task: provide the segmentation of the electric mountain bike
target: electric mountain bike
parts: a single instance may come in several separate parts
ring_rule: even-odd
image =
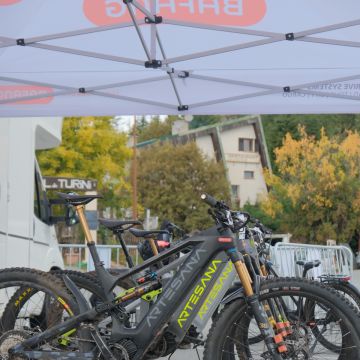
[[[317,319],[309,329],[309,333],[316,338],[319,343],[327,349],[334,353],[341,353],[341,348],[338,341],[334,338],[334,334],[340,333],[338,319],[326,308],[318,306],[315,311],[314,307],[312,317]],[[255,219],[250,220],[256,223],[254,228],[246,227],[246,238],[252,238],[253,241],[247,242],[248,246],[251,242],[254,246],[246,250],[252,257],[252,262],[251,266],[254,273],[274,277],[278,277],[272,266],[271,262],[266,259],[266,255],[268,255],[268,248],[264,241],[264,235],[269,232],[262,224]],[[275,331],[282,332],[286,327],[287,320],[284,323],[284,314],[288,313],[286,305],[272,302],[263,305],[273,309],[270,318],[274,326]],[[333,279],[329,282],[321,282],[329,287],[329,285],[334,289],[341,292],[343,288],[346,290],[350,288],[341,278],[335,280]],[[303,277],[304,279],[308,271],[313,268],[319,266],[320,261],[299,262],[299,265],[304,266]],[[259,332],[253,331],[251,336],[249,335],[248,341],[249,345],[259,344],[263,338]],[[229,292],[225,298],[231,297],[231,293],[235,291],[237,287],[233,287]],[[291,297],[291,304],[296,308],[296,302]],[[303,311],[299,308],[295,311],[301,315]],[[258,258],[257,262],[254,258]],[[339,283],[339,287],[335,286]],[[215,315],[214,320],[217,320]],[[326,275],[324,278],[327,279]]]
[[[233,264],[240,279],[243,289],[243,297],[235,297],[230,306],[239,310],[230,312],[232,321],[223,327],[223,319],[229,316],[228,306],[213,327],[211,333],[216,335],[216,345],[213,334],[206,344],[205,359],[225,359],[228,353],[241,359],[255,358],[256,352],[248,353],[247,342],[250,325],[246,322],[237,323],[250,314],[254,317],[256,326],[263,337],[264,346],[258,353],[262,359],[278,359],[320,358],[314,350],[318,344],[304,334],[309,326],[317,320],[312,317],[314,305],[321,305],[332,312],[337,319],[341,319],[341,355],[351,359],[359,359],[360,331],[358,314],[345,300],[317,283],[296,279],[279,279],[262,283],[260,277],[251,277],[245,258],[237,249],[234,235],[247,221],[234,223],[230,209],[224,203],[216,201],[209,196],[203,194],[203,199],[213,208],[211,212],[216,225],[180,243],[133,268],[120,277],[115,277],[107,273],[99,259],[89,231],[85,231],[90,253],[93,257],[97,275],[102,284],[107,301],[91,308],[73,282],[65,277],[65,282],[77,300],[80,313],[40,333],[32,334],[29,338],[10,348],[9,352],[13,358],[20,357],[39,359],[59,356],[63,359],[119,358],[126,359],[141,359],[155,346],[168,346],[164,354],[173,352],[188,330],[204,301],[213,289],[213,275],[221,261],[216,259],[217,254],[224,253]],[[161,269],[163,261],[185,248],[192,245],[192,250],[173,278],[163,286],[156,273],[136,279],[142,284],[126,294],[114,298],[112,290],[118,280],[137,275],[147,268],[157,264]],[[262,304],[269,299],[279,303],[278,309],[289,309],[284,306],[288,297],[297,299],[297,308],[305,309],[300,318],[296,312],[287,316],[293,315],[286,338],[280,333],[275,333],[269,319],[269,310]],[[162,292],[140,323],[133,327],[129,324],[125,304],[130,300],[134,300],[161,288]],[[61,195],[76,208],[80,221],[86,230],[86,224],[83,205],[92,200],[92,196]],[[54,340],[66,337],[67,345],[59,351],[52,350],[51,345]],[[99,325],[108,316],[112,318],[111,331],[103,333]],[[306,343],[306,354],[302,351]]]

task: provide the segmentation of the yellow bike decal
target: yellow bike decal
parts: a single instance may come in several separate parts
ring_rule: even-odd
[[[185,322],[186,322],[193,310],[196,305],[203,295],[208,284],[212,280],[213,276],[217,269],[218,265],[223,262],[220,260],[213,260],[211,264],[208,268],[190,296],[185,306],[181,312],[177,320],[179,325],[182,329]]]

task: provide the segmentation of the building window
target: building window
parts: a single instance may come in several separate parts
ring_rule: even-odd
[[[254,150],[255,152],[259,152],[259,144],[258,140],[254,140],[255,147]]]
[[[232,205],[237,207],[241,205],[240,204],[239,185],[231,185],[231,195]]]
[[[39,195],[38,183],[37,182],[36,174],[35,173],[34,190],[34,213],[40,220],[41,216],[41,211]]]
[[[238,198],[239,196],[239,185],[231,185],[232,198]]]
[[[46,191],[43,188],[42,180],[39,169],[37,163],[35,165],[35,177],[34,186],[35,184],[34,193],[34,214],[43,222],[48,224],[49,223],[49,219],[48,200],[46,195]]]
[[[254,139],[239,138],[239,151],[250,152],[258,152],[259,145],[258,147],[258,141]]]
[[[244,171],[244,179],[254,179],[254,171]]]

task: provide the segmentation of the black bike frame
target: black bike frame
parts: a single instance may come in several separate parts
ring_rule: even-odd
[[[183,338],[197,313],[206,298],[206,294],[212,289],[207,286],[208,274],[204,279],[204,274],[209,269],[208,273],[212,273],[212,259],[221,252],[226,252],[232,260],[238,259],[232,255],[237,253],[235,241],[233,234],[229,229],[220,234],[214,227],[211,231],[205,232],[187,240],[131,269],[125,274],[119,277],[113,277],[112,285],[108,287],[109,290],[115,286],[118,280],[135,274],[187,247],[193,246],[192,251],[177,273],[164,287],[162,294],[151,308],[148,314],[135,329],[125,328],[114,315],[111,342],[115,343],[123,339],[130,339],[137,345],[138,350],[134,359],[140,359],[147,350],[158,338],[165,326],[169,323],[169,328],[175,330],[178,338]],[[34,352],[25,350],[55,338],[77,327],[81,323],[95,321],[104,314],[119,306],[113,301],[98,306],[73,317],[68,320],[26,340],[12,349],[12,354],[22,354],[41,359],[48,352],[38,351]],[[194,283],[203,285],[203,289],[198,291],[196,304],[185,309],[186,315],[186,321],[180,323],[171,317],[186,298],[190,299],[193,294],[189,291],[193,288]],[[101,267],[108,274],[101,263],[97,261],[96,267]],[[69,353],[69,358],[75,359],[74,352]],[[85,354],[77,353],[79,358],[83,358]],[[101,279],[104,273],[100,270],[99,274]],[[68,356],[63,352],[63,360]],[[154,284],[150,282],[150,288]],[[220,240],[225,238],[226,242]]]
[[[73,317],[68,320],[26,340],[12,348],[9,352],[15,355],[24,355],[30,358],[41,359],[61,355],[62,359],[88,359],[93,358],[97,355],[88,350],[92,345],[87,340],[94,340],[104,356],[113,359],[111,352],[92,323],[102,319],[102,315],[112,315],[112,327],[110,343],[117,343],[124,339],[130,339],[137,345],[137,351],[133,359],[141,359],[146,352],[159,338],[163,333],[166,327],[176,338],[177,342],[183,338],[202,305],[211,289],[213,275],[217,264],[214,259],[220,252],[225,252],[235,266],[245,289],[249,294],[247,299],[254,312],[255,317],[268,348],[274,359],[280,359],[273,341],[274,334],[272,328],[268,326],[268,320],[266,314],[259,304],[257,294],[253,292],[243,257],[236,248],[236,241],[232,232],[228,229],[214,227],[186,240],[137,266],[120,276],[109,275],[99,258],[95,245],[92,240],[83,211],[83,205],[76,206],[80,220],[83,225],[90,252],[93,258],[96,272],[102,284],[105,295],[108,301],[93,308],[83,311],[87,306],[79,291],[73,290],[81,309],[81,314]],[[189,246],[193,246],[192,251],[173,278],[163,287],[163,291],[148,313],[136,328],[128,328],[124,326],[120,313],[125,311],[113,296],[112,291],[118,280],[130,277],[155,264],[159,264],[163,260]],[[60,336],[74,329],[78,329],[79,334],[85,336],[85,341],[80,341],[80,351],[85,350],[88,352],[78,352],[26,351],[29,349]],[[133,295],[120,297],[120,300],[139,297],[145,293],[162,287],[158,280],[149,282],[133,291]],[[173,318],[173,314],[182,306],[178,318]],[[66,280],[71,285],[71,279]],[[188,301],[183,305],[186,298]]]

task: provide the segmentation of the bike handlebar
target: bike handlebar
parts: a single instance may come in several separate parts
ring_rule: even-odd
[[[260,220],[252,217],[250,218],[250,222],[254,223],[256,227],[257,227],[265,234],[272,234],[272,230],[270,229],[260,222]]]
[[[229,207],[223,202],[217,200],[209,194],[204,193],[200,196],[202,200],[211,207],[217,209],[214,211],[219,214],[224,213],[224,210],[231,213],[231,217],[232,217],[234,222],[231,227],[233,230],[237,230],[240,228],[245,226],[249,221],[253,223],[265,234],[270,234],[272,233],[271,229],[270,229],[265,226],[257,219],[250,216],[250,214],[243,212],[230,211]],[[240,222],[236,215],[240,213],[247,219],[241,221]],[[220,219],[218,216],[217,219],[221,222],[223,222],[220,214]]]
[[[201,199],[210,206],[215,209],[212,215],[216,221],[221,223],[227,227],[236,232],[247,224],[250,219],[250,214],[243,212],[231,211],[227,205],[222,201],[218,201],[209,194],[204,193],[201,195]],[[239,214],[244,215],[245,219],[239,218]]]
[[[217,207],[219,202],[214,198],[208,194],[204,193],[201,195],[201,199],[210,206],[213,207]]]

